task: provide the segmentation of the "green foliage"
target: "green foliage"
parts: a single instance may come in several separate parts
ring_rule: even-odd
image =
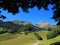
[[[0,28],[0,34],[1,34],[8,32],[4,30],[7,30],[1,27]]]
[[[51,45],[60,45],[60,42],[54,42],[56,43],[52,43]]]
[[[51,32],[47,34],[47,39],[50,39],[55,37],[59,35],[60,35],[60,26],[56,26]]]
[[[48,40],[46,40],[48,39],[44,40],[37,45],[49,45],[56,42],[60,42],[60,35],[56,37]]]
[[[35,32],[34,34],[38,40],[42,40],[42,38],[39,34]]]
[[[25,31],[25,35],[28,35],[29,32],[27,31]]]
[[[26,35],[32,31],[32,29],[30,25],[29,24],[25,24],[27,25],[22,26],[19,31],[22,32],[26,33],[24,34]]]
[[[18,23],[14,23],[15,22],[7,21],[7,22],[2,22],[0,23],[1,24],[0,26],[4,26],[2,28],[4,28],[4,30],[3,31],[7,31],[8,33],[20,33],[22,30],[24,33],[25,31],[29,31],[30,32],[32,31],[32,27],[31,27],[32,24],[29,23],[24,25],[22,23],[20,26]],[[2,25],[1,23],[3,23]],[[6,29],[6,30],[5,30]]]
[[[0,27],[0,31],[3,31],[3,29],[4,28]]]
[[[27,31],[31,32],[32,30],[31,26],[29,25],[31,24],[27,24],[23,26],[19,29],[24,32]]]
[[[2,25],[3,30],[3,31],[7,31],[9,33],[16,33],[21,27],[21,26],[10,21],[6,21],[8,22],[0,22],[0,28]],[[3,23],[4,24],[2,24],[2,23]]]
[[[59,22],[58,23],[57,25],[60,25],[60,15],[59,17],[60,13],[60,0],[25,0],[27,1],[23,0],[24,1],[20,0],[7,0],[9,1],[5,0],[0,0],[0,8],[3,8],[3,10],[8,10],[8,12],[13,12],[11,13],[15,14],[19,12],[19,8],[21,8],[24,12],[28,12],[29,7],[30,8],[34,8],[36,5],[38,9],[41,9],[42,7],[46,10],[48,10],[48,5],[50,4],[55,5],[51,8],[53,9],[54,16],[53,14],[53,19],[54,19]],[[5,16],[1,15],[3,16],[1,17],[0,18],[3,18],[4,20]],[[1,10],[0,12],[1,14]]]

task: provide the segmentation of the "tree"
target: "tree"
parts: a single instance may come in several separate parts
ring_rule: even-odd
[[[0,17],[1,18],[5,19],[7,17],[2,15]]]
[[[0,8],[3,8],[3,10],[8,10],[8,12],[13,12],[11,13],[15,14],[19,12],[19,8],[22,8],[24,12],[28,12],[28,9],[31,8],[35,7],[36,5],[38,8],[39,9],[43,8],[42,7],[46,10],[48,10],[48,5],[50,4],[54,5],[53,8],[54,15],[53,18],[54,19],[57,21],[58,21],[58,25],[60,25],[60,0],[0,0]],[[0,12],[1,12],[1,11],[0,10]]]
[[[8,21],[6,22],[0,21],[0,27],[4,28],[3,29],[3,31],[11,33],[16,33],[21,27],[21,26],[12,22]]]
[[[34,34],[38,40],[43,40],[43,39],[38,33],[34,32]]]
[[[28,31],[26,32],[31,32],[32,30],[31,24],[29,24],[31,23],[27,24],[23,26],[22,26],[21,30],[25,32]]]
[[[56,42],[51,44],[49,45],[60,45],[60,42]]]
[[[55,37],[59,35],[60,35],[60,26],[56,26],[51,32],[47,34],[47,39],[50,39]]]

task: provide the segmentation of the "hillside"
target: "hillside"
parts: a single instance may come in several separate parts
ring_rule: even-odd
[[[60,28],[59,26],[57,26],[52,30],[51,27],[53,27],[53,25],[51,25],[45,22],[38,24],[38,25],[34,25],[28,22],[24,22],[24,21],[12,21],[12,22],[11,21],[7,21],[7,22],[0,21],[0,45],[17,45],[18,44],[18,45],[33,45],[34,44],[34,45],[37,44],[39,42],[40,42],[39,45],[50,45],[50,44],[58,41],[60,42],[59,38],[60,38],[60,36],[58,36],[54,38],[48,40],[48,41],[46,36],[50,31],[53,31],[55,29],[55,30],[59,30]],[[44,28],[42,32],[42,28],[40,27],[39,26],[42,26]],[[40,37],[41,37],[42,41],[40,40]],[[49,28],[47,30],[44,29]],[[37,37],[39,37],[39,41]],[[38,36],[35,35],[37,34]],[[56,27],[58,27],[57,29]],[[51,30],[49,30],[50,28]],[[60,34],[60,33],[57,33]],[[40,25],[38,26],[38,25]],[[55,28],[56,28],[56,29]],[[48,30],[49,30],[49,31]],[[55,34],[55,33],[54,34]],[[53,35],[54,36],[54,35]],[[49,37],[49,36],[48,36]],[[36,42],[37,42],[37,43]],[[47,43],[48,42],[48,43]]]
[[[49,45],[55,42],[60,42],[60,36],[58,36],[56,37],[48,40],[44,40],[40,43],[38,44],[41,45]]]
[[[39,32],[35,32],[37,33],[44,39],[41,41],[37,40],[37,39],[34,35],[34,31],[33,33],[29,33],[28,35],[21,34],[23,35],[18,35],[18,37],[11,39],[0,42],[0,45],[18,45],[16,44],[21,45],[19,44],[24,45],[32,45],[36,43],[36,42],[40,42],[39,45],[49,45],[55,42],[60,42],[60,36],[58,36],[54,38],[48,40],[47,41],[46,36],[49,32],[50,31],[37,31]],[[2,37],[3,36],[4,37],[8,37],[8,33],[6,36],[2,35],[0,35]],[[11,38],[11,35],[10,36]],[[0,40],[1,40],[1,39],[0,38]]]
[[[2,27],[4,29],[3,31],[5,31],[5,32],[16,33],[19,32],[25,29],[24,28],[28,28],[28,31],[30,29],[31,31],[37,31],[37,30],[41,30],[42,29],[32,24],[30,22],[25,22],[25,21],[6,21],[5,23],[4,21],[0,21],[0,27]],[[26,27],[27,25],[28,27]],[[25,27],[23,28],[23,27]],[[21,29],[22,28],[22,29]],[[25,30],[26,30],[26,29]]]
[[[21,45],[33,45],[34,43],[40,41],[38,40],[37,39],[34,35],[34,31],[33,33],[31,33],[27,35],[21,35],[18,37],[13,39],[0,42],[0,45],[18,45],[16,44]],[[49,32],[47,31],[43,31],[39,32],[36,33],[40,34],[43,38],[44,39],[46,40],[46,34]]]
[[[38,41],[32,32],[31,34],[27,35],[22,35],[18,37],[13,39],[0,42],[0,45],[31,45],[36,42]]]

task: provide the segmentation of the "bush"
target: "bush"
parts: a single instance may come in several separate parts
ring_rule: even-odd
[[[60,45],[60,42],[56,42],[51,44],[49,45]]]
[[[25,35],[28,35],[28,31],[25,31]]]
[[[60,26],[58,26],[54,28],[51,32],[47,34],[47,39],[50,39],[55,37],[59,35],[60,35]]]
[[[7,32],[5,28],[4,30],[1,26],[0,29],[0,34],[2,34]]]
[[[42,38],[39,34],[35,32],[34,34],[38,40],[42,40]]]
[[[8,31],[0,31],[0,34],[6,33]]]

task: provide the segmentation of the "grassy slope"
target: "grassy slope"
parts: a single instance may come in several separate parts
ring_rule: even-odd
[[[55,42],[60,42],[60,36],[58,36],[56,37],[48,40],[44,40],[38,45],[49,45]]]
[[[0,31],[2,31],[4,29],[0,27]]]
[[[38,31],[37,33],[44,39],[42,40],[46,40],[46,35],[50,32],[48,31]]]
[[[8,39],[6,38],[11,34],[5,33],[4,34],[0,34],[0,42]]]
[[[15,34],[3,33],[5,34],[0,34],[0,42],[3,41],[4,41],[8,40],[13,39],[19,36],[21,34],[17,35],[19,34]]]
[[[33,33],[26,35],[22,35],[17,38],[16,38],[9,40],[1,42],[0,41],[0,45],[31,45],[38,41],[34,35],[34,33]],[[47,35],[48,31],[38,31],[37,33],[42,36],[45,41],[46,39],[46,33]]]
[[[36,38],[33,34],[34,33],[27,35],[23,35],[17,38],[16,38],[9,40],[1,42],[0,41],[0,45],[31,45],[37,41],[38,41]]]
[[[44,30],[42,34],[42,32],[39,32],[43,38],[43,40],[38,44],[41,45],[49,45],[55,42],[60,42],[60,35],[54,38],[47,40],[46,38],[46,34],[50,32],[46,31],[46,33]]]

